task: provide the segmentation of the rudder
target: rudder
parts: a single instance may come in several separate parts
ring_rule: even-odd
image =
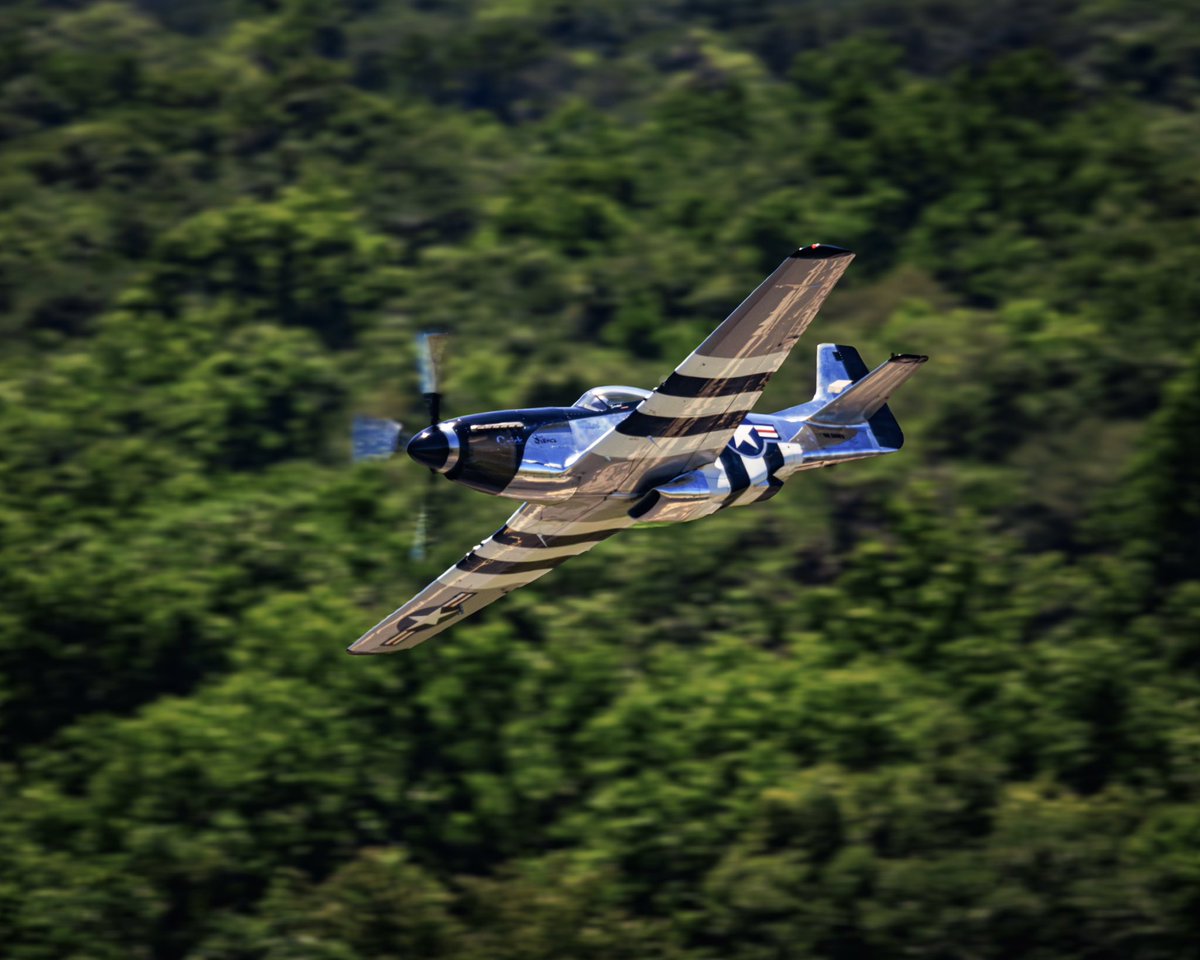
[[[822,342],[817,348],[816,391],[812,400],[825,403],[868,374],[868,369],[857,350],[852,346]]]
[[[774,416],[797,423],[796,432],[789,440],[795,441],[805,432],[823,448],[849,444],[840,451],[843,456],[850,454],[850,447],[866,442],[871,453],[895,452],[903,445],[904,437],[896,419],[887,405],[891,395],[929,358],[921,355],[897,354],[870,372],[857,350],[849,345],[824,343],[817,346],[816,390],[813,399],[805,403],[779,412]],[[860,438],[851,445],[847,438],[855,436]]]

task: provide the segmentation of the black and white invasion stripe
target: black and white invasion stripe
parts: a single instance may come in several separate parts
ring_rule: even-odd
[[[585,552],[629,525],[629,521],[623,518],[603,521],[585,521],[547,526],[545,534],[536,528],[521,530],[506,525],[479,545],[439,578],[444,583],[471,590],[507,589],[532,582],[568,560]]]

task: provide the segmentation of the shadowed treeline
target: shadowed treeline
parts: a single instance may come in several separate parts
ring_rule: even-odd
[[[13,960],[357,960],[918,958],[1171,959],[1193,955],[1200,932],[1200,351],[1200,26],[1189,3],[1083,0],[1030,4],[584,0],[106,2],[12,3],[0,10],[0,955]],[[690,525],[622,534],[430,644],[391,658],[347,658],[347,644],[501,523],[515,505],[441,484],[439,537],[426,564],[408,560],[414,512],[427,477],[410,462],[348,466],[348,423],[356,410],[421,422],[412,335],[426,327],[452,331],[446,414],[569,402],[593,384],[653,386],[799,242],[850,246],[859,257],[763,400],[764,410],[808,399],[816,342],[854,343],[873,364],[895,351],[933,356],[893,407],[909,441],[900,456],[797,477],[768,504]]]

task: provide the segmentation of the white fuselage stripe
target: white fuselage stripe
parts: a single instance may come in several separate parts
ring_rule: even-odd
[[[768,474],[768,469],[764,458],[760,457],[753,458],[743,458],[743,462],[747,470],[748,478],[751,485],[762,484],[766,482]]]

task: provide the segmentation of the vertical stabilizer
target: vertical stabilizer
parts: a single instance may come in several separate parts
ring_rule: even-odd
[[[887,404],[892,394],[929,358],[921,355],[896,355],[870,372],[855,347],[837,344],[820,344],[817,351],[816,393],[811,401],[780,412],[776,416],[796,423],[796,432],[787,439],[812,448],[812,462],[893,452],[904,444],[903,433]]]
[[[852,346],[828,343],[818,344],[817,355],[816,391],[812,400],[826,403],[868,374],[868,369],[857,350]]]

